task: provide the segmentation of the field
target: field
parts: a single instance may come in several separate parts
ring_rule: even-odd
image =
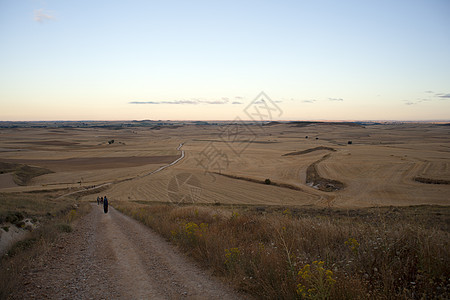
[[[450,202],[450,133],[446,124],[377,124],[314,122],[273,122],[266,124],[219,122],[150,122],[64,123],[10,126],[0,129],[0,216],[3,223],[20,216],[44,223],[58,215],[62,218],[75,214],[79,203],[93,202],[99,196],[107,195],[112,206],[149,226],[202,265],[240,291],[260,298],[299,299],[387,299],[447,298],[450,292],[449,230]],[[10,290],[18,289],[11,284]]]
[[[3,167],[0,182],[1,192],[21,192],[35,190],[71,189],[75,190],[110,183],[107,193],[114,200],[170,202],[187,201],[199,203],[271,205],[310,205],[345,208],[385,206],[402,206],[427,204],[448,205],[450,190],[450,134],[447,126],[428,124],[400,124],[364,125],[356,123],[270,123],[264,126],[241,123],[202,125],[185,122],[159,126],[139,127],[29,128],[5,128],[0,130],[0,161]],[[35,167],[36,177],[31,176],[23,183],[17,171],[4,167],[5,163],[15,166],[25,165]],[[147,175],[162,166],[170,163],[180,156],[182,149],[186,156],[175,165],[153,174]],[[268,178],[271,184],[262,184]],[[184,183],[183,176],[190,179]],[[181,150],[176,150],[182,144]]]

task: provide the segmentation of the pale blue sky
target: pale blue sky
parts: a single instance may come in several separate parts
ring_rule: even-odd
[[[0,0],[0,120],[119,120],[142,119],[222,119],[247,118],[242,110],[263,90],[283,111],[280,119],[315,119],[352,120],[373,119],[421,120],[450,119],[450,0],[343,1],[164,1]]]

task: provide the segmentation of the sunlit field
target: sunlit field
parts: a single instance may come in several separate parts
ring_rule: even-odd
[[[53,215],[68,213],[73,205],[93,201],[99,196],[108,195],[111,205],[148,225],[174,243],[216,275],[230,282],[237,289],[258,297],[305,298],[323,298],[444,297],[449,287],[448,266],[450,171],[450,138],[447,126],[435,124],[369,124],[353,123],[273,122],[266,124],[237,123],[151,122],[137,126],[117,122],[109,123],[60,126],[41,128],[0,128],[0,210],[3,220],[16,213],[45,222]]]

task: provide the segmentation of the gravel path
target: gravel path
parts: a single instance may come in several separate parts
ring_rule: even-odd
[[[111,207],[108,214],[104,214],[100,206],[94,205],[92,211],[78,222],[73,232],[62,236],[49,253],[48,257],[42,261],[32,263],[23,280],[24,287],[13,295],[12,299],[172,299],[240,299],[239,295],[209,276],[188,260],[172,246],[146,226],[122,214]]]

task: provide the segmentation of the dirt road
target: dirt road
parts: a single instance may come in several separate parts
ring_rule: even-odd
[[[33,262],[23,280],[24,288],[14,294],[13,299],[156,299],[240,299],[240,296],[208,275],[184,257],[168,243],[147,227],[111,208],[109,214],[104,214],[100,206],[94,205],[92,211],[79,221],[72,233],[65,234],[49,252],[49,256],[41,262]]]

